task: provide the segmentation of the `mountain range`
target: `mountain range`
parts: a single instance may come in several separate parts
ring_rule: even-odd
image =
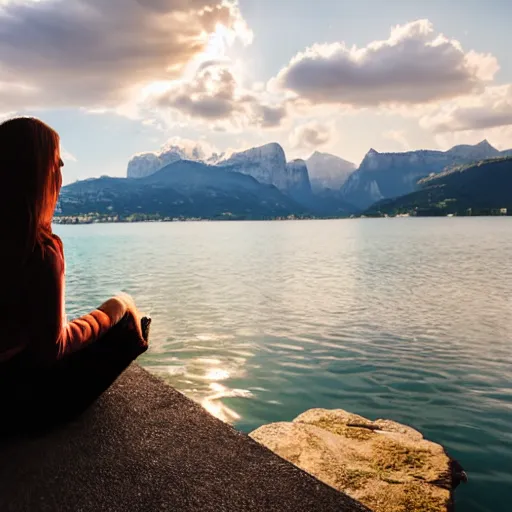
[[[371,215],[384,215],[410,214],[420,216],[493,214],[498,211],[507,214],[512,213],[512,156],[489,159],[467,165],[458,166],[420,180],[416,191],[397,198],[383,200],[373,205],[365,214]]]
[[[305,212],[305,208],[278,190],[275,186],[263,184],[252,177],[241,173],[228,172],[223,169],[198,162],[186,160],[178,160],[150,175],[135,179],[105,177],[76,182],[63,188],[59,200],[59,208],[61,216],[78,216],[93,213],[106,216],[116,216],[123,218],[141,214],[164,218],[187,217],[212,218],[242,218],[249,219],[272,218]]]
[[[127,178],[98,178],[74,183],[63,188],[59,202],[59,215],[68,216],[96,213],[103,215],[111,214],[123,218],[137,214],[148,214],[164,217],[237,218],[268,218],[293,215],[326,217],[347,215],[363,212],[375,203],[409,194],[424,188],[420,180],[448,172],[453,168],[487,159],[512,155],[512,150],[500,152],[485,141],[473,146],[467,145],[456,146],[447,151],[420,150],[401,153],[380,153],[371,148],[358,168],[353,164],[331,154],[315,152],[306,160],[299,159],[287,161],[283,148],[277,142],[228,155],[205,155],[199,147],[188,150],[172,145],[159,154],[147,153],[134,156],[128,164]]]
[[[454,166],[512,154],[512,151],[499,152],[485,140],[475,145],[458,145],[446,151],[421,150],[398,153],[380,153],[372,149],[365,156],[358,170],[351,174],[342,188],[342,197],[360,210],[364,210],[374,203],[383,199],[397,197],[413,192],[417,188],[417,184],[420,179],[430,175],[439,173],[444,170]]]

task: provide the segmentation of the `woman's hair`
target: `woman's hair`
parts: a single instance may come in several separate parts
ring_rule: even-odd
[[[60,158],[60,141],[58,133],[38,119],[27,117],[19,117],[3,122],[0,126],[0,181],[3,191],[0,201],[0,238],[14,244],[20,252],[23,260],[27,258],[38,245],[44,252],[44,244],[52,235],[51,224],[62,181],[60,169],[62,162]]]

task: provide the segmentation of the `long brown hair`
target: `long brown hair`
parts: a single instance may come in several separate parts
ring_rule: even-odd
[[[60,138],[56,131],[38,119],[30,117],[20,117],[11,119],[0,124],[0,183],[5,187],[0,201],[0,237],[16,246],[23,261],[39,246],[44,253],[44,244],[52,235],[51,222],[62,182],[60,152]]]

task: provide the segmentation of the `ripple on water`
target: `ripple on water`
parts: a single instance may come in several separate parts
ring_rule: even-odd
[[[271,421],[289,420],[310,407],[343,408],[373,418],[390,418],[413,426],[444,446],[468,469],[471,484],[457,490],[458,510],[500,512],[507,510],[512,496],[512,387],[510,378],[512,365],[512,268],[505,263],[512,252],[511,219],[413,219],[409,222],[371,220],[268,223],[190,223],[123,225],[57,226],[64,241],[67,260],[67,307],[70,317],[84,313],[120,289],[134,295],[142,311],[152,314],[151,349],[140,362],[220,418],[248,431]]]

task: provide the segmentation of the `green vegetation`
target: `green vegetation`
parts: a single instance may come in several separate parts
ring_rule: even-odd
[[[512,156],[481,161],[475,164],[456,167],[419,181],[420,189],[414,192],[397,198],[384,200],[375,204],[366,212],[364,216],[391,216],[407,214],[417,216],[445,216],[449,215],[466,216],[491,215],[512,215]]]
[[[353,469],[340,467],[335,473],[335,484],[336,488],[344,490],[344,491],[357,490],[364,488],[368,482],[374,478],[374,472],[357,469]]]
[[[183,220],[259,220],[283,218],[309,218],[313,216],[312,210],[279,191],[276,187],[262,184],[250,176],[223,170],[193,162],[184,161],[170,165],[149,177],[137,179],[113,178],[104,177],[76,182],[63,188],[60,195],[55,222],[68,223],[116,222],[137,222]]]
[[[367,440],[371,438],[375,435],[372,430],[364,428],[350,427],[337,421],[330,420],[330,417],[324,416],[317,420],[310,422],[310,424],[344,437],[352,439]]]
[[[379,448],[374,451],[375,455],[374,464],[376,469],[383,472],[392,471],[399,471],[408,468],[419,469],[423,467],[427,459],[427,451],[420,449],[416,449],[404,447],[403,445],[387,440]]]

